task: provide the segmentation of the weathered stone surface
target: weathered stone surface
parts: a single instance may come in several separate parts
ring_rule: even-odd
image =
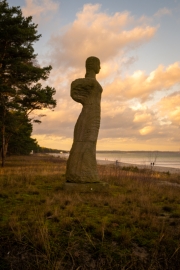
[[[96,80],[96,75],[100,70],[100,62],[98,58],[94,57],[89,57],[86,61],[86,73],[85,78],[81,78],[76,80],[72,82],[71,87],[71,97],[77,102],[81,103],[83,107],[75,126],[74,133],[74,139],[73,143],[67,163],[66,176],[66,182],[77,183],[88,183],[99,182],[97,170],[96,157],[96,146],[97,140],[100,124],[100,107],[102,88],[100,84]]]

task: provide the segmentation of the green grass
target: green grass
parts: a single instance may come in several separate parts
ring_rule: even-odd
[[[180,269],[180,187],[159,184],[160,181],[175,183],[180,183],[180,176],[161,173],[131,167],[127,168],[116,168],[112,166],[98,166],[101,181],[109,182],[109,191],[105,193],[91,193],[70,192],[64,190],[65,172],[66,163],[59,158],[44,156],[29,156],[25,157],[8,157],[6,167],[0,170],[0,269],[19,269],[33,270],[40,269],[59,270],[114,269],[161,270]]]

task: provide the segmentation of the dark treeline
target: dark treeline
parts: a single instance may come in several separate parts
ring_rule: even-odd
[[[34,153],[58,153],[59,155],[60,152],[65,153],[67,153],[67,151],[63,150],[54,149],[50,148],[42,147],[38,145],[36,146],[38,147],[34,147]]]

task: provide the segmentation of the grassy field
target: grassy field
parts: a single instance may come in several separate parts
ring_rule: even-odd
[[[117,270],[121,269],[126,270],[176,270],[180,268],[180,175],[161,173],[131,167],[127,168],[116,168],[112,165],[104,166],[98,166],[101,181],[109,183],[109,192],[93,193],[68,192],[64,187],[66,162],[58,158],[45,156],[8,157],[6,167],[0,169],[0,269],[17,270],[97,270],[112,269]]]

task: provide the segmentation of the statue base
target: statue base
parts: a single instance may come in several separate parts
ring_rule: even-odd
[[[66,191],[70,192],[87,193],[105,193],[109,192],[109,184],[104,182],[88,183],[75,183],[65,182],[63,186],[63,189]]]

